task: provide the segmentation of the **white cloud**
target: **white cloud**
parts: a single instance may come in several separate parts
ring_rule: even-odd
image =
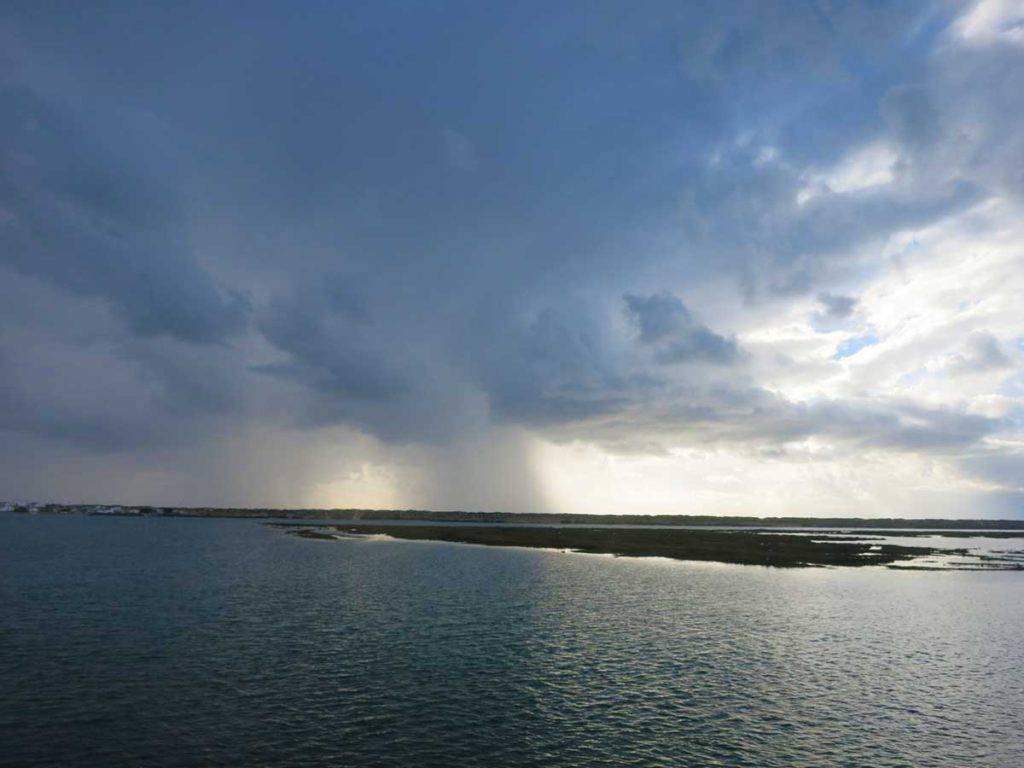
[[[968,45],[989,45],[997,43],[1003,43],[1015,45],[1024,45],[1024,5],[1017,0],[978,0],[973,7],[955,22],[953,29],[959,40]]]
[[[821,195],[830,193],[839,194],[853,193],[892,183],[895,177],[894,168],[899,156],[887,142],[877,141],[856,149],[831,168],[813,171],[805,175],[805,186],[798,192],[797,201],[801,205]]]

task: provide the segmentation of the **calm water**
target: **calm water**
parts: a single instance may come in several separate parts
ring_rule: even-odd
[[[19,766],[66,765],[540,766],[1024,766],[1024,575],[1020,573],[898,573],[882,570],[791,571],[416,542],[378,541],[322,542],[291,537],[253,521],[0,516],[0,764]]]

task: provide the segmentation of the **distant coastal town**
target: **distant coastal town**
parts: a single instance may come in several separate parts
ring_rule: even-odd
[[[0,503],[0,512],[10,512],[26,514],[69,515],[103,515],[136,516],[148,515],[163,516],[213,516],[217,513],[228,513],[232,510],[216,510],[204,508],[193,509],[172,507],[130,506],[102,504],[70,504],[46,502],[24,502],[6,501]]]

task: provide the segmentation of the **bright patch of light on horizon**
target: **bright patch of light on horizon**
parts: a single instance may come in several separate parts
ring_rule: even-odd
[[[865,451],[851,457],[833,456],[830,447],[812,439],[790,447],[786,455],[724,447],[679,449],[662,456],[614,455],[582,443],[540,445],[537,457],[546,494],[559,512],[582,514],[689,514],[775,516],[799,515],[824,516],[908,516],[921,517],[964,516],[964,502],[971,494],[998,488],[996,484],[963,477],[936,456],[894,455],[884,451]]]

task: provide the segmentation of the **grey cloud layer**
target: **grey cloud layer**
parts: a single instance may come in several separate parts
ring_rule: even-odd
[[[735,362],[739,354],[735,340],[727,339],[694,320],[691,314],[678,297],[666,292],[645,297],[631,294],[624,297],[628,314],[638,327],[640,343],[656,347],[656,360],[668,364],[694,360],[721,363]]]
[[[582,2],[549,9],[542,25],[527,8],[416,7],[383,3],[356,9],[323,7],[301,18],[271,4],[211,9],[216,36],[183,9],[103,8],[74,26],[54,25],[49,11],[21,5],[3,14],[14,63],[0,94],[0,268],[24,278],[18,290],[69,297],[55,324],[7,317],[26,332],[0,334],[2,358],[14,369],[59,370],[69,347],[107,373],[80,380],[132,405],[119,408],[17,376],[0,401],[0,428],[73,443],[83,452],[137,449],[170,434],[206,445],[225,429],[351,427],[393,444],[450,444],[498,425],[530,428],[555,439],[590,439],[614,450],[663,450],[675,442],[784,444],[818,436],[844,446],[954,452],[1006,427],[997,420],[888,400],[791,403],[763,388],[729,320],[694,303],[705,280],[733,280],[750,302],[819,298],[822,324],[845,322],[858,303],[832,283],[862,267],[849,254],[900,230],[928,225],[998,193],[1022,195],[1023,70],[1021,49],[953,50],[946,41],[953,11],[939,3],[840,4],[747,2],[655,3],[626,14]],[[861,147],[880,140],[897,153],[890,182],[845,191],[815,187],[815,179]],[[980,336],[964,354],[963,365],[999,366],[1006,355]],[[109,312],[87,344],[78,339],[83,301]],[[975,119],[965,134],[961,103]]]
[[[0,133],[3,143],[3,167],[0,183],[3,223],[0,227],[0,256],[5,264],[28,275],[39,277],[75,294],[99,297],[124,319],[132,332],[142,336],[166,335],[192,342],[217,342],[244,330],[247,305],[241,294],[222,290],[189,251],[173,198],[156,183],[134,175],[134,169],[120,167],[117,158],[100,152],[64,117],[22,89],[0,89]]]

